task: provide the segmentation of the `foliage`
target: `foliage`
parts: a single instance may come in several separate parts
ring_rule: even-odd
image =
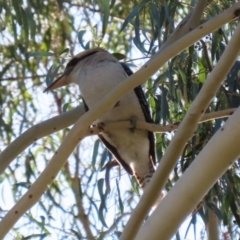
[[[78,91],[75,87],[63,88],[46,96],[42,91],[63,69],[68,59],[80,51],[97,46],[104,47],[131,66],[136,69],[156,53],[181,21],[194,6],[195,1],[151,1],[147,0],[137,1],[64,1],[6,0],[0,2],[0,32],[1,36],[0,47],[1,54],[0,73],[0,99],[1,113],[0,124],[1,150],[11,143],[16,137],[38,122],[76,107],[81,101]],[[100,239],[117,239],[121,233],[130,213],[139,199],[139,190],[134,180],[130,178],[122,168],[116,167],[110,169],[110,187],[104,176],[108,169],[108,164],[112,157],[103,147],[99,140],[91,138],[82,142],[72,155],[54,182],[44,194],[35,207],[28,211],[8,235],[9,239],[13,238],[20,239],[49,239],[56,235],[58,239],[87,239],[87,225],[89,225],[94,236]],[[225,48],[236,26],[236,22],[232,22],[206,37],[166,63],[145,85],[145,90],[155,123],[164,125],[180,122]],[[46,166],[69,129],[65,129],[50,136],[38,140],[15,159],[1,177],[1,217],[29,188]],[[239,234],[238,226],[240,222],[238,211],[239,199],[239,164],[237,160],[208,193],[193,213],[193,219],[190,224],[196,225],[196,214],[200,215],[207,226],[209,209],[213,210],[221,221],[223,229],[227,228],[232,237],[236,239]],[[184,151],[166,185],[166,192],[170,189],[225,120],[222,119],[200,124],[193,137],[187,144]],[[240,102],[239,95],[240,88],[238,74],[240,62],[236,61],[234,66],[206,111],[211,112],[229,108],[238,107]],[[212,1],[204,13],[206,19],[211,18],[231,6],[231,1]],[[156,135],[157,143],[155,147],[159,161],[171,139],[170,134]],[[84,212],[78,212],[81,205]]]

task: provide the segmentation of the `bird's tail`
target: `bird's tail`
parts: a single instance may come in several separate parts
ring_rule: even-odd
[[[150,182],[153,175],[155,171],[155,169],[154,168],[150,166],[149,171],[149,173],[145,175],[143,176],[145,177],[140,178],[136,173],[135,176],[139,185],[143,190],[144,193],[144,191]],[[161,191],[159,191],[159,196],[155,203],[152,207],[153,211],[156,208],[163,198],[164,197],[164,193]]]
[[[135,175],[135,177],[139,185],[143,190],[144,192],[144,190],[151,180],[152,177],[155,171],[154,169],[150,169],[149,173],[148,173],[142,177],[138,176],[136,172]]]

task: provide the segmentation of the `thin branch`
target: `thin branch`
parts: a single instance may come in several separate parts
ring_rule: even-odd
[[[231,108],[233,109],[228,109],[216,112],[208,113],[203,115],[199,123],[201,123],[214,120],[216,119],[228,117],[228,116],[232,115],[237,108]]]
[[[67,136],[64,139],[58,150],[54,155],[47,167],[29,189],[17,203],[5,216],[0,223],[0,238],[2,239],[22,215],[37,202],[48,186],[53,181],[65,162],[79,142],[86,135],[88,126],[97,119],[108,111],[128,92],[143,83],[159,69],[164,63],[195,42],[207,34],[214,31],[224,24],[236,18],[237,11],[240,7],[240,3],[237,3],[231,8],[194,30],[157,54],[150,60],[139,70],[125,81],[122,82],[110,92],[89,111],[80,118],[69,132]],[[181,153],[181,147],[185,145],[186,140],[192,135],[193,131],[190,131],[189,136],[185,136],[181,141],[184,140],[177,148],[179,147],[178,151],[173,150],[171,154],[166,155],[166,159],[171,159],[172,162],[176,162]],[[145,213],[141,216],[139,220],[137,219],[136,229],[133,230],[134,234],[131,236],[134,236],[140,225],[150,206],[147,204]],[[154,193],[155,187],[152,191],[153,195],[149,198],[151,206],[157,198]],[[193,118],[193,123],[197,122],[198,118]],[[190,115],[196,116],[190,110]],[[144,194],[146,199],[147,190]],[[134,239],[130,237],[124,239]],[[127,235],[123,233],[122,236]]]
[[[207,226],[208,240],[220,240],[219,227],[219,220],[218,218],[212,209],[208,208],[208,215]]]
[[[146,209],[150,208],[154,201],[158,196],[155,194],[157,189],[162,189],[169,175],[181,153],[184,148],[186,141],[191,137],[197,126],[199,119],[217,92],[222,83],[235,61],[239,53],[240,31],[240,24],[239,24],[233,36],[222,55],[219,61],[213,70],[208,76],[206,81],[201,90],[190,107],[178,130],[174,136],[163,157],[160,162],[159,166],[150,183],[146,189],[138,205],[132,215],[125,229],[129,229],[129,226],[135,227],[137,220],[137,228],[140,224],[139,219],[143,215],[143,212],[146,213]],[[170,239],[179,226],[180,223],[194,207],[193,204],[198,205],[195,198],[196,194],[198,203],[212,185],[212,180],[207,179],[211,182],[206,182],[206,171],[201,170],[201,183],[204,187],[198,187],[200,183],[196,181],[195,176],[188,180],[188,182],[194,182],[196,185],[193,192],[189,193],[189,187],[188,190],[188,194],[180,197],[182,197],[181,205],[188,195],[189,198],[188,205],[184,208],[180,207],[171,200],[167,196],[169,202],[167,204],[172,207],[175,211],[174,217],[166,219],[171,211],[172,217],[173,214],[172,210],[167,213],[165,211],[169,210],[169,207],[163,210],[162,207],[164,199],[155,211],[162,217],[162,220],[156,220],[155,212],[151,215],[147,222],[140,230],[137,235],[137,239],[147,239],[145,233],[147,226],[151,227],[146,231],[151,232],[155,229],[155,233],[151,236],[156,236],[156,231],[164,239]],[[206,159],[207,163],[201,163],[209,165],[209,162],[220,161],[218,157],[219,152],[225,151],[227,153],[220,157],[224,166],[224,169],[219,169],[220,166],[217,167],[219,171],[213,170],[214,182],[220,176],[229,164],[234,160],[233,156],[237,158],[240,151],[239,146],[236,148],[236,141],[239,143],[240,126],[236,127],[236,115],[240,118],[240,109],[238,109],[228,120],[223,129],[228,127],[231,122],[236,128],[237,133],[232,132],[232,127],[230,124],[232,136],[229,135],[230,132],[224,131],[224,135],[227,132],[228,136],[228,143],[226,143],[225,136],[219,133],[214,135],[208,144],[206,145],[197,158],[203,161]],[[210,152],[209,145],[212,146],[211,152],[203,159],[200,157],[202,153],[206,154],[207,148]],[[128,238],[120,238],[123,239],[134,239],[135,235],[135,231],[133,231],[128,234]],[[197,160],[195,159],[185,173],[191,171],[190,170]],[[180,193],[176,194],[176,189],[174,196],[180,204],[179,197]],[[152,220],[157,222],[158,227],[154,228]],[[184,174],[173,188],[184,179]],[[181,208],[176,215],[176,205]],[[216,146],[214,140],[222,147]],[[185,194],[186,189],[182,190]],[[223,138],[226,145],[223,144]],[[202,183],[203,179],[204,179],[205,184]],[[234,145],[236,149],[232,149]],[[204,191],[200,191],[200,189],[204,189]],[[163,224],[163,220],[167,222]],[[148,224],[150,220],[152,224]],[[228,153],[229,158],[226,157]],[[189,210],[190,206],[193,208]],[[200,167],[198,170],[200,173]],[[164,225],[168,224],[172,226]],[[152,239],[158,239],[153,237]],[[234,143],[230,141],[235,141]]]
[[[72,178],[71,179],[72,185],[74,192],[77,203],[78,211],[78,216],[77,216],[81,222],[87,235],[87,239],[92,240],[94,240],[95,239],[92,233],[90,226],[90,222],[88,218],[88,215],[86,215],[84,210],[83,205],[81,193],[81,186],[79,177],[74,176],[76,177]]]
[[[92,240],[94,240],[95,239],[90,228],[90,222],[87,215],[86,215],[83,207],[82,198],[82,193],[81,189],[80,178],[78,177],[79,169],[79,162],[80,162],[78,157],[76,157],[75,176],[73,177],[71,177],[71,172],[70,174],[69,166],[68,162],[65,163],[64,168],[66,174],[67,182],[68,180],[71,184],[72,189],[75,196],[77,208],[78,208],[78,215],[76,216],[82,224],[87,236],[87,239]]]
[[[124,213],[124,214],[118,217],[115,221],[109,228],[108,230],[100,233],[99,239],[102,239],[108,235],[115,229],[116,229],[118,223],[121,223],[122,219],[127,216],[131,214],[132,213]]]
[[[153,124],[142,121],[135,121],[133,126],[132,121],[122,121],[120,122],[113,122],[105,123],[103,128],[101,125],[100,129],[98,126],[91,127],[88,131],[87,135],[94,135],[98,134],[102,132],[106,132],[115,130],[126,129],[135,127],[137,129],[147,130],[148,131],[158,133],[164,133],[173,131],[178,129],[180,123],[176,124],[163,125]],[[216,112],[208,113],[203,115],[199,122],[199,124],[205,122],[211,121],[213,120],[227,117],[233,114],[236,109],[237,108],[231,108],[233,109],[228,109]]]
[[[50,134],[60,130],[69,126],[75,123],[85,112],[84,107],[80,106],[59,116],[57,116],[42,122],[32,127],[25,131],[22,135],[17,138],[5,149],[1,152],[0,157],[0,174],[2,174],[9,165],[11,162],[13,160],[30,145],[39,139]]]

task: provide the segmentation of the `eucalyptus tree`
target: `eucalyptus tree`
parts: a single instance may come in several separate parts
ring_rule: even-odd
[[[65,239],[119,239],[133,239],[137,234],[137,240],[157,237],[183,239],[185,234],[178,231],[180,223],[188,216],[189,226],[185,231],[186,235],[192,227],[196,239],[202,238],[217,239],[221,237],[236,239],[239,235],[238,227],[240,220],[238,212],[239,200],[239,170],[238,157],[240,153],[237,146],[239,139],[238,119],[239,93],[239,28],[237,24],[239,16],[240,3],[233,1],[120,1],[62,1],[6,0],[0,2],[1,63],[0,67],[1,141],[0,167],[1,171],[1,209],[0,236],[12,239],[49,238]],[[151,112],[154,124],[145,124],[137,120],[135,127],[155,132],[157,161],[159,166],[149,187],[141,198],[142,193],[136,181],[123,168],[112,161],[113,157],[96,137],[92,137],[102,130],[91,125],[94,120],[92,116],[100,117],[101,113],[109,110],[117,97],[142,84]],[[98,110],[85,113],[80,93],[76,87],[69,86],[47,94],[41,92],[62,73],[69,59],[79,52],[95,47],[103,47],[136,72],[117,89],[100,102]],[[165,196],[152,216],[148,213],[162,188]],[[130,121],[113,126],[117,128],[133,128]],[[199,230],[199,222],[203,222],[203,228]],[[150,218],[143,222],[148,214]]]

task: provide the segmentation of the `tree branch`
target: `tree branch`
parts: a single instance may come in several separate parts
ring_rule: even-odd
[[[89,129],[87,135],[95,135],[100,133],[101,132],[105,132],[122,129],[129,129],[134,127],[137,129],[147,130],[148,131],[158,133],[164,133],[173,131],[178,129],[180,124],[181,123],[177,124],[161,125],[149,123],[142,121],[138,121],[134,122],[134,126],[131,121],[122,121],[120,122],[110,122],[103,125],[105,126],[100,128],[97,126],[95,126]],[[236,109],[234,108],[232,109],[228,109],[216,112],[208,113],[203,115],[199,122],[199,124],[204,122],[211,121],[216,119],[223,118],[227,117],[233,114]]]
[[[239,122],[240,116],[240,108],[238,108],[221,129],[219,129],[185,172],[179,180],[169,192],[143,226],[134,239],[143,240],[149,239],[149,232],[151,232],[151,240],[158,240],[160,235],[162,239],[170,239],[177,230],[180,224],[202,199],[203,196],[207,193],[217,180],[231,165],[240,155],[239,140],[240,142],[240,126]]]
[[[80,181],[79,177],[74,176],[76,177],[72,178],[71,179],[72,185],[74,192],[77,204],[78,210],[78,217],[82,224],[87,235],[87,239],[92,240],[94,240],[95,239],[92,233],[90,226],[90,222],[88,218],[88,215],[86,215],[84,210],[83,205],[82,198],[80,190],[81,188]]]
[[[86,233],[87,239],[92,240],[94,240],[95,239],[92,233],[90,226],[90,222],[88,217],[85,213],[83,206],[82,197],[81,182],[79,176],[78,178],[79,168],[79,158],[77,157],[76,156],[75,173],[74,177],[71,177],[71,174],[69,168],[68,162],[65,163],[64,168],[66,174],[66,178],[68,182],[70,182],[76,201],[76,205],[78,209],[78,214],[76,217],[81,223]]]
[[[240,107],[229,119],[223,128],[215,134],[209,142],[204,148],[177,183],[173,187],[165,198],[168,200],[167,205],[164,198],[156,210],[150,217],[146,223],[139,231],[136,238],[140,240],[147,239],[146,232],[151,232],[153,236],[160,236],[164,239],[170,239],[182,221],[191,211],[197,204],[210,188],[215,181],[221,176],[232,161],[236,159],[240,153],[239,145],[240,131],[240,125],[236,126],[240,116]],[[150,183],[146,189],[138,205],[130,219],[134,216],[135,220],[139,221],[139,214],[149,209],[156,198],[156,189],[162,189],[170,172],[182,151],[185,144],[196,128],[198,120],[216,93],[235,61],[239,53],[240,31],[240,23],[226,48],[219,61],[213,70],[209,75],[205,83],[189,109],[185,118],[181,123],[179,128],[160,162],[159,166]],[[206,173],[209,171],[210,163],[212,164],[211,175],[206,177]],[[156,220],[155,212],[161,216],[161,220]],[[180,183],[181,189],[182,193],[176,188]],[[187,179],[188,183],[184,182],[185,186],[181,183]],[[178,203],[174,204],[173,196]],[[129,239],[134,239],[135,234],[131,234],[132,238]],[[134,226],[136,223],[129,222]],[[196,175],[200,175],[197,180]],[[174,195],[170,194],[171,190]],[[221,159],[221,163],[217,162]],[[198,166],[202,163],[202,167]],[[197,164],[198,168],[194,168]],[[194,189],[190,188],[194,185]],[[177,210],[177,207],[182,208]],[[164,205],[164,211],[162,208]],[[206,172],[205,169],[208,168]]]
[[[220,240],[219,235],[219,220],[215,213],[209,208],[208,209],[208,216],[207,227],[208,239],[211,240]]]
[[[9,165],[13,159],[14,159],[30,145],[39,139],[43,137],[67,127],[75,123],[85,112],[84,107],[80,106],[59,116],[54,117],[38,124],[32,127],[25,131],[22,135],[17,138],[5,149],[1,152],[0,157],[0,174],[2,174]]]
[[[124,81],[115,88],[90,110],[79,119],[64,139],[61,145],[49,163],[46,169],[42,172],[40,176],[18,202],[5,216],[0,223],[0,238],[3,238],[5,235],[25,212],[38,201],[42,194],[46,189],[48,185],[52,183],[57,174],[78,143],[86,135],[88,127],[93,122],[112,108],[114,107],[118,100],[135,87],[143,83],[153,74],[167,61],[192,44],[207,34],[215,30],[224,24],[236,18],[237,11],[240,7],[240,3],[236,3],[233,7],[199,27],[180,39],[179,40],[156,55],[150,60],[139,70],[136,73],[129,77],[127,81]],[[194,131],[190,131],[189,135],[185,135],[180,141],[184,140],[181,144],[177,144],[178,151],[172,151],[172,154],[166,154],[165,160],[170,159],[174,164],[177,160],[185,143]],[[193,123],[196,123],[204,112],[198,115],[194,110],[194,112],[190,111],[190,117],[193,113]],[[139,220],[132,236],[134,236],[140,225],[148,209]],[[151,206],[157,196],[152,195],[150,200]],[[144,194],[146,200],[146,193],[150,191],[146,191]],[[127,235],[123,233],[122,237]],[[151,192],[155,192],[154,188]],[[126,238],[130,240],[134,238]],[[177,132],[182,133],[182,130]],[[150,187],[145,190],[151,189]],[[176,145],[176,140],[174,144]]]
[[[199,120],[220,86],[222,81],[233,64],[238,53],[235,49],[239,49],[238,44],[234,42],[234,49],[229,43],[217,65],[211,73],[209,74],[207,79],[200,92],[190,107],[178,130],[172,140],[159,164],[158,168],[146,189],[137,206],[134,210],[120,238],[122,240],[134,239],[137,232],[149,210],[158,197],[157,193],[162,189],[184,148],[186,143],[190,138],[196,129]],[[172,50],[177,44],[179,47],[179,42],[188,41],[191,37],[195,36],[204,30],[213,26],[214,25],[220,27],[220,23],[226,18],[228,14],[232,15],[234,19],[239,15],[240,3],[236,4],[216,17],[203,24],[183,37],[181,38],[170,46]],[[163,54],[169,47],[160,52]],[[209,33],[214,31],[209,29]],[[231,48],[231,52],[227,49]]]

